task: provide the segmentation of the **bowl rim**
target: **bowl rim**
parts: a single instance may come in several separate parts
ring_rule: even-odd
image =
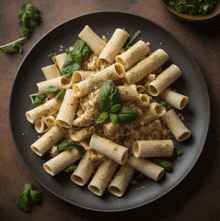
[[[215,17],[220,16],[220,1],[218,1],[216,6],[215,7],[212,12],[206,15],[193,15],[182,13],[180,13],[175,10],[168,4],[169,0],[160,0],[161,4],[169,11],[178,17],[179,17],[186,20],[197,21],[203,21],[211,19]]]

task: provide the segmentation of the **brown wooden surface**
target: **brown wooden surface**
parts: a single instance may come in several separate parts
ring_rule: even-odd
[[[42,0],[28,1],[16,0],[18,1],[10,0],[5,1],[1,0],[0,5],[1,12],[0,16],[0,46],[18,38],[18,29],[20,28],[17,17],[20,11],[21,5],[27,3],[37,6],[40,9],[43,22],[34,29],[33,33],[24,45],[24,53],[21,55],[17,53],[11,56],[0,51],[0,78],[1,82],[0,93],[0,208],[0,220],[72,220],[76,221],[95,220],[129,220],[129,217],[136,221],[143,220],[176,220],[180,221],[191,220],[210,220],[214,221],[220,220],[220,176],[219,172],[220,164],[220,134],[219,130],[220,124],[220,51],[220,18],[216,19],[207,23],[188,23],[180,20],[173,16],[161,6],[159,0],[119,0],[121,1],[107,0],[103,1],[99,0],[83,0],[79,1],[73,0],[58,0],[54,1]],[[8,105],[12,83],[18,68],[25,56],[38,39],[44,35],[50,30],[65,21],[76,16],[100,10],[115,10],[129,12],[148,18],[158,23],[169,30],[182,40],[197,60],[206,81],[210,96],[211,104],[211,121],[207,141],[203,151],[198,161],[193,169],[181,183],[173,190],[157,201],[148,205],[129,211],[117,213],[101,213],[89,211],[71,205],[53,195],[38,183],[35,180],[23,164],[17,153],[12,141],[9,124],[8,113]],[[39,206],[35,206],[31,213],[26,214],[16,208],[16,201],[19,195],[21,188],[24,183],[32,183],[44,194],[44,200],[43,204]]]

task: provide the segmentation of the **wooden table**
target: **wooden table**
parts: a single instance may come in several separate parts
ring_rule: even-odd
[[[214,221],[220,220],[220,177],[219,173],[220,163],[220,101],[220,37],[219,18],[213,21],[206,23],[191,23],[182,21],[173,16],[161,6],[159,0],[145,0],[133,1],[125,0],[117,1],[111,0],[101,1],[97,0],[89,1],[84,0],[78,1],[74,0],[50,1],[36,0],[27,2],[40,9],[43,22],[34,29],[33,33],[24,45],[24,53],[21,55],[18,53],[11,55],[0,52],[0,77],[1,81],[0,94],[0,118],[0,220],[71,220],[78,221],[93,220],[127,220],[131,217],[134,221],[145,220],[171,220],[186,221],[193,220],[205,221],[209,220]],[[101,213],[90,211],[73,206],[67,203],[53,195],[38,183],[35,180],[26,168],[19,157],[13,144],[9,126],[8,107],[12,83],[18,68],[25,56],[40,37],[44,35],[50,30],[63,22],[76,16],[100,10],[115,10],[129,12],[139,15],[152,20],[158,23],[169,30],[179,38],[188,48],[197,60],[206,81],[210,96],[211,104],[211,112],[210,127],[206,143],[203,151],[198,161],[193,169],[181,183],[169,193],[160,199],[148,205],[129,211],[117,213]],[[1,13],[0,26],[1,33],[0,38],[0,46],[18,38],[18,30],[20,27],[18,23],[18,16],[21,6],[25,2],[20,0],[15,1],[10,0],[0,2]],[[16,201],[19,195],[21,188],[24,183],[32,183],[43,193],[44,201],[42,205],[35,206],[31,213],[25,213],[16,209]]]

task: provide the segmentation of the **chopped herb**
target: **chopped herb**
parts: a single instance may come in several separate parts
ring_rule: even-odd
[[[100,90],[98,100],[100,109],[104,112],[100,114],[100,115],[96,123],[100,123],[104,121],[109,118],[112,123],[117,123],[126,124],[130,123],[134,121],[138,118],[138,113],[131,108],[129,107],[121,106],[121,101],[120,94],[117,88],[113,82],[111,81],[106,81],[102,86]]]
[[[174,148],[174,150],[177,156],[179,156],[183,154],[183,152],[178,148]]]
[[[79,70],[81,67],[81,63],[84,58],[87,57],[88,53],[89,53],[90,49],[87,45],[83,40],[80,39],[76,41],[74,45],[74,49],[71,51],[67,49],[66,52],[66,58],[64,64],[62,68],[62,74],[70,78],[72,77],[73,72]]]
[[[52,53],[49,55],[47,56],[53,60],[56,58],[57,54],[56,53]]]
[[[57,149],[58,151],[69,150],[73,150],[71,149],[76,148],[81,156],[83,155],[83,150],[80,146],[76,144],[72,144],[70,139],[66,139],[62,141],[58,144],[57,145]]]
[[[140,31],[137,31],[133,36],[126,46],[125,45],[125,50],[127,50],[129,46],[137,37],[140,33]]]
[[[144,177],[144,174],[140,172],[139,173],[136,177],[136,179],[140,179],[140,178]]]
[[[165,101],[161,99],[157,96],[153,96],[151,100],[150,99],[151,104],[152,102],[156,102],[163,106],[166,106],[167,105],[166,101]]]
[[[70,172],[74,172],[74,170],[78,167],[74,164],[71,164],[73,165],[68,166],[64,171],[68,173]]]
[[[180,13],[184,13],[194,15],[201,14],[206,15],[212,11],[216,5],[218,1],[210,0],[169,0],[169,5],[175,10]]]
[[[66,89],[64,88],[62,89],[61,89],[59,93],[54,97],[57,99],[61,99],[62,101],[65,95]]]
[[[56,87],[52,86],[51,85],[48,89],[43,92],[44,93],[57,93],[59,91]]]
[[[26,184],[23,185],[22,189],[18,198],[16,202],[16,204],[17,208],[26,212],[29,212],[32,208],[34,203],[38,204],[42,202],[43,198],[43,196],[41,192],[39,191],[38,190],[34,185],[26,183]]]
[[[166,171],[171,172],[172,170],[172,162],[161,159],[153,159],[153,162],[158,165],[165,169]]]

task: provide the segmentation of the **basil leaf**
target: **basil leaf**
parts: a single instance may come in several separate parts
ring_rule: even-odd
[[[113,123],[117,123],[118,122],[118,118],[116,114],[112,113],[110,113],[110,121]]]
[[[114,105],[112,108],[111,106],[110,112],[112,113],[116,113],[120,111],[122,107],[121,108],[121,104],[118,104]]]
[[[74,164],[73,164],[69,166],[63,171],[69,173],[70,172],[74,172],[74,170],[78,167]]]
[[[28,96],[31,98],[32,103],[35,107],[40,105],[40,104],[44,103],[45,98],[46,98],[44,94],[43,93],[39,93],[37,94]]]
[[[79,145],[75,144],[71,144],[71,140],[69,139],[67,139],[62,141],[58,144],[57,145],[57,149],[58,151],[69,150],[73,150],[71,149],[76,148],[81,156],[83,155],[83,150]]]
[[[104,112],[106,112],[110,111],[111,107],[112,107],[116,104],[121,104],[121,101],[120,94],[117,88],[113,82],[111,81],[106,81],[102,86],[100,90],[98,100],[100,109]]]
[[[22,41],[24,38],[23,39],[19,39],[15,41],[5,45],[1,46],[0,48],[3,52],[10,53],[14,52],[13,48],[16,47],[20,48],[19,49],[19,51],[21,54],[23,50],[22,45]]]
[[[45,92],[46,93],[57,93],[59,90],[55,87],[54,86],[50,86]]]
[[[73,58],[77,63],[81,63],[81,62],[88,54],[90,49],[83,40],[80,39],[76,41],[73,47],[74,47],[73,52],[72,51]]]
[[[138,113],[131,108],[129,107],[123,106],[121,110],[120,111],[117,116],[118,116],[118,122],[122,124],[126,124],[130,123],[134,121],[138,118]]]
[[[98,121],[97,119],[96,123],[101,123],[105,121],[105,120],[109,118],[108,112],[102,112],[99,116]]]
[[[137,37],[140,33],[140,31],[137,31],[133,36],[126,46],[125,49],[126,50],[127,50],[129,46]]]
[[[62,89],[61,89],[59,93],[54,97],[57,99],[61,99],[62,101],[65,95],[66,89],[64,88]]]
[[[140,178],[144,177],[144,174],[140,172],[139,173],[136,177],[136,179],[140,179]]]
[[[178,148],[174,148],[174,150],[177,156],[179,156],[183,154],[183,152]]]
[[[153,162],[158,165],[165,169],[166,171],[171,172],[172,172],[172,162],[160,159],[153,159]]]
[[[56,53],[52,53],[49,55],[47,56],[53,60],[56,58],[57,54]]]
[[[151,104],[152,102],[156,102],[163,106],[166,106],[167,105],[166,101],[165,101],[161,99],[157,96],[153,96],[151,100],[150,99]]]

